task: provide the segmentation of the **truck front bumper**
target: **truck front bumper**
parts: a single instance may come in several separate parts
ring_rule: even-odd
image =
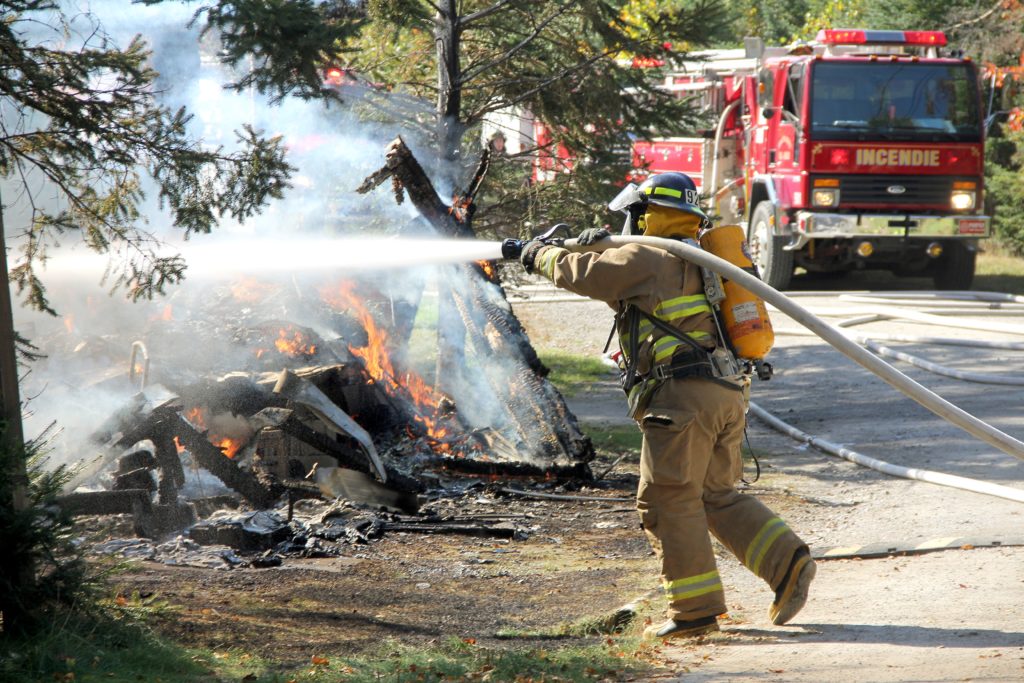
[[[989,216],[979,215],[936,216],[932,215],[897,214],[841,214],[798,211],[791,225],[791,234],[795,239],[786,249],[798,249],[812,239],[825,239],[871,237],[928,237],[952,239],[979,239],[991,236],[991,220]]]

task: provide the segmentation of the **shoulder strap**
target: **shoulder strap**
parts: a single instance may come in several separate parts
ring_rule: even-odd
[[[648,313],[637,308],[637,311],[651,321],[654,325],[667,334],[672,336],[688,344],[696,350],[707,353],[709,349],[706,349],[699,344],[684,333],[666,323],[655,316]]]

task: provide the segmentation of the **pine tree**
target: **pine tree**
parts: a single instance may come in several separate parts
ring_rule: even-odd
[[[52,0],[23,0],[5,3],[4,21],[0,25],[0,50],[6,63],[0,74],[0,175],[4,182],[7,230],[21,254],[11,264],[10,277],[29,306],[53,313],[39,269],[53,244],[76,237],[97,252],[119,256],[112,273],[112,284],[125,287],[132,299],[151,297],[182,278],[185,265],[180,256],[162,254],[158,240],[147,230],[140,209],[150,183],[174,226],[188,235],[210,232],[223,217],[241,221],[257,213],[271,198],[281,197],[290,172],[280,139],[264,139],[251,128],[238,131],[239,151],[209,150],[188,135],[189,114],[183,109],[173,111],[157,103],[153,84],[158,74],[148,64],[150,54],[144,42],[137,38],[122,48],[113,44],[93,17],[77,15],[73,25]],[[10,211],[14,202],[28,210],[18,213]]]

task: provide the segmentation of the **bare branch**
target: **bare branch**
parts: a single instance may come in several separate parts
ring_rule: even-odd
[[[960,22],[942,30],[949,31],[982,22],[1001,8],[1004,6],[1004,0],[997,0],[994,6],[977,17]]]

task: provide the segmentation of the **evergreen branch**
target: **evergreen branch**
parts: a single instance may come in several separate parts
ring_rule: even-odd
[[[459,85],[472,81],[475,77],[509,61],[515,55],[531,43],[556,19],[564,15],[576,1],[565,4],[557,11],[536,25],[533,31],[518,43],[488,63],[482,64],[462,74],[458,80]]]
[[[460,18],[459,22],[462,27],[468,27],[478,21],[501,11],[508,5],[518,0],[499,0],[495,4],[464,16]]]

